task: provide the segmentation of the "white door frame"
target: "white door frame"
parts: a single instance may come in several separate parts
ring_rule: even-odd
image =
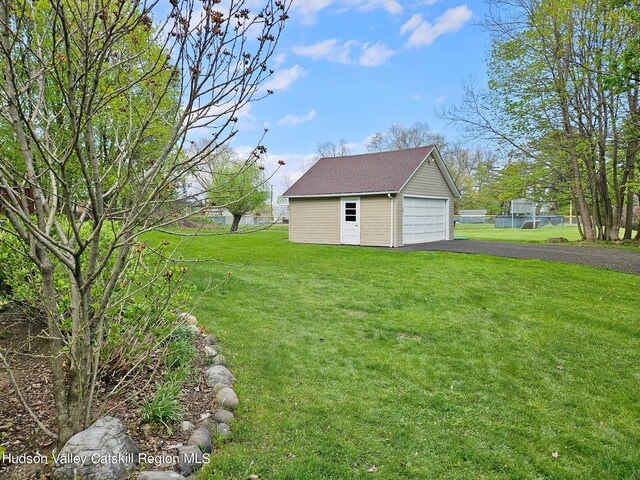
[[[360,223],[361,215],[360,210],[361,206],[360,197],[341,197],[340,206],[340,240],[341,244],[356,245],[360,245]],[[346,203],[355,203],[355,221],[350,218],[354,215],[349,215],[349,220],[347,220]]]
[[[445,215],[446,221],[445,240],[451,240],[450,227],[450,206],[451,198],[442,196],[431,196],[408,194],[403,194],[403,210],[404,212],[404,198],[408,197],[417,198],[430,199],[441,200],[445,200]],[[405,244],[404,239],[404,229],[403,230],[403,245]],[[403,220],[402,223],[404,228],[404,214],[403,212]]]

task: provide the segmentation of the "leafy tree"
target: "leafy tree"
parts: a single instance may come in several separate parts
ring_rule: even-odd
[[[625,24],[629,27],[629,37],[620,50],[614,51],[607,60],[611,62],[612,70],[607,79],[608,82],[620,91],[633,91],[640,80],[640,2],[637,0],[610,0],[611,14],[616,16],[619,22]]]
[[[289,0],[236,1],[202,0],[196,10],[191,0],[173,0],[166,5],[151,1],[111,2],[75,2],[68,0],[40,2],[17,0],[0,4],[0,206],[8,221],[0,227],[33,266],[32,287],[47,326],[57,427],[55,432],[38,423],[42,430],[61,444],[90,423],[99,387],[100,362],[113,318],[124,315],[133,298],[144,297],[144,285],[131,294],[126,276],[146,246],[137,239],[144,232],[167,225],[193,213],[183,202],[174,202],[178,187],[211,153],[235,134],[239,110],[268,94],[260,86],[271,73],[268,64],[288,16]],[[190,152],[184,148],[191,130],[209,129],[209,142]],[[169,282],[175,272],[163,262],[156,267],[147,286],[161,280]],[[19,394],[24,409],[39,423],[38,416]],[[0,363],[11,373],[8,358],[0,351]],[[10,241],[0,238],[2,248],[10,248]]]
[[[631,238],[634,185],[638,169],[639,135],[638,96],[639,82],[632,63],[625,61],[629,51],[633,52],[638,38],[637,22],[633,21],[634,13],[626,10],[627,1],[619,9],[609,0],[545,0],[541,1],[523,0],[511,1],[495,0],[490,3],[491,10],[485,24],[492,34],[492,48],[489,60],[489,91],[481,91],[466,83],[464,101],[442,113],[444,117],[461,125],[469,136],[496,141],[531,162],[541,181],[562,186],[564,198],[568,186],[579,215],[584,240],[618,240],[621,226],[625,228],[625,238]],[[626,72],[622,90],[619,82],[610,81],[622,72]]]
[[[208,191],[211,204],[215,206],[226,208],[233,216],[233,221],[231,227],[231,232],[237,232],[242,216],[250,212],[262,209],[269,196],[267,179],[264,174],[264,168],[257,164],[255,160],[240,161],[230,148],[225,148],[214,156],[211,181]]]

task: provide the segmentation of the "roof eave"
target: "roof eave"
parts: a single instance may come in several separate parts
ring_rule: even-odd
[[[441,155],[437,147],[435,145],[432,151],[436,153],[436,161],[441,171],[453,194],[454,198],[461,198],[461,193],[458,188]]]
[[[357,196],[385,195],[392,194],[398,194],[400,190],[390,190],[388,191],[360,192],[353,192],[331,193],[300,195],[293,194],[291,195],[284,194],[282,197],[287,198],[315,198],[334,197]]]

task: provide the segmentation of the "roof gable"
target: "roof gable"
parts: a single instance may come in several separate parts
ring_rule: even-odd
[[[296,182],[284,193],[285,197],[324,196],[349,194],[384,193],[398,193],[433,150],[437,151],[434,146],[416,148],[384,152],[338,157],[328,157],[322,158],[315,164]],[[438,162],[443,175],[448,176],[448,172],[443,171],[439,161]]]

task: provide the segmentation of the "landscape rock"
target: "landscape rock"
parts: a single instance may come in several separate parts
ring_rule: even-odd
[[[233,389],[229,388],[223,388],[216,393],[216,398],[221,406],[228,410],[235,411],[239,403],[238,398]]]
[[[181,425],[182,432],[183,431],[190,431],[194,429],[195,429],[195,425],[192,423],[188,421],[183,421]]]
[[[211,418],[217,423],[221,423],[230,424],[235,420],[235,416],[232,412],[223,409],[219,409],[213,414]]]
[[[211,432],[216,432],[217,430],[217,424],[219,423],[215,422],[212,418],[208,418],[201,422],[201,426],[206,428]]]
[[[166,471],[146,471],[141,473],[137,476],[137,480],[185,480],[186,477],[176,472]]]
[[[206,453],[211,453],[211,446],[212,448],[210,432],[207,427],[203,426],[194,431],[187,441],[187,445],[192,446],[196,446],[202,451]]]
[[[221,390],[225,388],[231,388],[233,387],[229,385],[225,383],[226,384],[220,383],[216,383],[212,385],[210,385],[211,391],[214,393],[212,394],[216,394]]]
[[[217,385],[222,385],[222,388],[227,387],[232,387],[236,380],[232,373],[225,367],[219,365],[215,365],[208,368],[205,372],[205,376],[206,382],[208,387],[213,387]],[[216,388],[215,391],[219,390],[221,388]]]
[[[197,470],[201,468],[204,462],[203,454],[197,446],[183,446],[178,449],[178,469],[180,473],[186,477],[190,475]]]
[[[178,319],[184,322],[188,325],[197,325],[198,322],[196,317],[193,315],[189,313],[185,312],[178,314]]]
[[[216,343],[216,338],[213,334],[209,334],[205,337],[204,341],[205,345],[215,345]]]
[[[200,330],[198,326],[196,325],[188,325],[187,328],[192,331],[195,335],[199,335],[200,334]]]
[[[217,433],[223,436],[228,436],[231,432],[230,426],[228,424],[224,423],[220,423],[218,424],[217,425]]]
[[[216,366],[217,365],[222,366],[226,366],[227,364],[227,360],[225,356],[218,354],[220,355],[215,356],[215,357],[212,362],[212,366]]]
[[[208,357],[215,357],[218,355],[218,351],[214,347],[210,346],[205,346],[204,349],[205,355]]]
[[[58,480],[73,480],[79,477],[85,480],[119,480],[127,478],[138,462],[139,450],[131,438],[125,433],[123,425],[117,418],[107,416],[99,419],[87,429],[76,434],[66,443],[59,453],[60,462],[54,466],[52,478]],[[84,465],[79,462],[73,462],[70,458],[86,458]],[[95,457],[106,459],[95,463],[90,460]],[[118,461],[107,461],[114,458]],[[62,459],[68,459],[67,463]]]

